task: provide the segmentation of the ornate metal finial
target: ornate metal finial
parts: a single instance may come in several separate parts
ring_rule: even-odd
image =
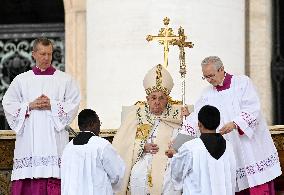
[[[171,20],[167,17],[166,17],[163,19],[164,25],[168,25],[170,21]]]

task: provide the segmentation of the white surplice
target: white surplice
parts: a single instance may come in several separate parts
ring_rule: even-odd
[[[226,149],[224,153],[218,160],[212,157],[206,148],[204,144],[200,138],[196,138],[183,144],[176,154],[173,156],[171,164],[171,174],[174,185],[177,190],[183,189],[183,195],[235,195],[236,175],[236,163],[235,158],[231,144],[226,140]]]
[[[207,105],[211,105],[216,107],[219,109],[221,116],[221,121],[217,133],[226,123],[234,121],[244,133],[242,136],[236,129],[229,133],[224,135],[224,138],[232,143],[236,159],[237,167],[236,176],[237,180],[236,189],[237,192],[247,188],[256,186],[271,181],[281,174],[280,164],[278,154],[272,139],[267,125],[260,111],[260,102],[255,89],[250,79],[246,76],[233,76],[229,88],[218,92],[215,87],[211,86],[205,89],[195,106],[195,111],[188,116],[183,126],[183,133],[198,136],[200,133],[197,124],[197,114],[202,106]]]
[[[97,136],[92,136],[86,145],[74,145],[73,140],[69,143],[67,145],[63,152],[62,159],[62,167],[61,171],[62,175],[61,180],[61,191],[62,195],[113,195],[116,191],[120,190],[122,183],[125,170],[125,165],[123,161],[114,149],[112,145],[106,140]]]
[[[130,180],[130,190],[132,195],[145,195],[150,194],[149,188],[148,185],[148,174],[150,170],[151,172],[152,166],[152,162],[153,154],[148,153],[144,153],[139,161],[136,162],[131,171]],[[179,195],[181,194],[180,190],[175,190],[172,183],[170,175],[171,170],[170,169],[170,165],[171,159],[168,159],[168,160],[164,177],[162,192],[163,195]],[[147,143],[155,143],[155,138],[157,137],[159,122],[160,124],[160,120],[156,120],[154,125],[151,131],[149,138],[147,139]],[[179,129],[174,129],[173,132],[172,139],[176,136]]]
[[[78,86],[71,76],[63,72],[56,70],[53,75],[35,75],[31,70],[17,76],[12,82],[3,98],[2,102],[7,120],[12,130],[16,131],[16,140],[15,144],[13,169],[11,179],[16,180],[28,178],[60,178],[60,166],[62,151],[69,140],[68,132],[64,130],[65,126],[70,124],[75,117],[79,108],[80,98],[80,94]],[[43,94],[50,98],[51,110],[33,110],[29,111],[28,104]]]

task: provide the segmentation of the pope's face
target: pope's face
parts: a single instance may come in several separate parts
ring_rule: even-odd
[[[39,68],[44,70],[50,66],[51,65],[52,57],[52,45],[48,45],[46,46],[39,43],[36,48],[37,48],[35,52],[34,50],[32,53],[34,60],[35,58],[36,64]]]
[[[150,108],[150,112],[157,116],[161,115],[166,108],[166,106],[168,102],[168,96],[163,93],[164,92],[158,91],[154,91],[156,92],[153,92],[146,97],[148,103]]]

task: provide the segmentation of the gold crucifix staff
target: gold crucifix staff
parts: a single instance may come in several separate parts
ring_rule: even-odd
[[[186,69],[185,58],[185,54],[184,47],[193,48],[194,44],[191,43],[193,42],[187,42],[185,41],[187,38],[184,33],[184,30],[181,26],[178,31],[179,38],[177,39],[179,40],[174,40],[172,43],[172,45],[177,45],[179,47],[180,51],[179,57],[180,63],[180,71],[179,71],[181,75],[182,83],[182,103],[184,107],[185,105],[185,81]]]
[[[160,29],[159,34],[156,36],[148,35],[146,38],[146,39],[148,42],[153,40],[157,40],[159,43],[164,45],[164,67],[166,67],[167,69],[168,63],[168,57],[169,49],[169,45],[172,45],[173,42],[179,39],[179,36],[174,35],[172,28],[169,28],[168,26],[170,19],[167,17],[163,19],[163,20],[165,27]]]

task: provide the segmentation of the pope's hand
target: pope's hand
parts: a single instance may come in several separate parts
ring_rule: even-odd
[[[157,144],[151,143],[146,143],[144,146],[144,151],[145,153],[156,154],[159,150],[159,148]]]

